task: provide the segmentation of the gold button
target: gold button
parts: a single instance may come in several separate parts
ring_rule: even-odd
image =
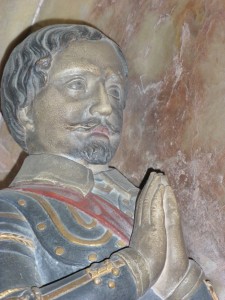
[[[46,224],[44,223],[40,223],[37,225],[37,229],[41,231],[44,231],[46,228]]]
[[[120,272],[121,271],[117,268],[113,268],[112,271],[111,271],[114,276],[119,276]]]
[[[56,255],[60,256],[64,254],[65,250],[63,247],[57,247],[55,250]]]
[[[97,277],[94,279],[94,284],[98,285],[101,284],[101,278]]]
[[[97,260],[97,256],[96,253],[93,253],[88,256],[88,260],[91,262],[93,262]]]
[[[26,201],[23,199],[19,199],[18,202],[19,205],[22,206],[26,206]]]
[[[108,282],[108,287],[111,288],[115,288],[115,282],[111,280]]]

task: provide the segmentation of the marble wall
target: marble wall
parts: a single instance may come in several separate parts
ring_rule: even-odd
[[[163,170],[167,174],[176,193],[182,214],[184,233],[189,253],[204,269],[207,276],[213,283],[221,299],[225,299],[225,190],[224,186],[225,164],[225,15],[225,2],[221,0],[105,0],[63,0],[0,0],[0,36],[1,40],[0,53],[3,63],[10,48],[29,31],[46,24],[76,22],[92,24],[116,41],[122,48],[128,60],[130,77],[128,97],[122,141],[113,163],[123,173],[136,185],[140,184],[148,168]],[[4,122],[0,118],[0,166],[1,186],[6,186],[18,168],[24,156],[8,134]]]

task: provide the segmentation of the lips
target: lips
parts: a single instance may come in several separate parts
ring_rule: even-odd
[[[100,134],[104,135],[109,136],[109,129],[107,127],[100,125],[99,125],[95,127],[91,130],[91,133],[96,134]]]

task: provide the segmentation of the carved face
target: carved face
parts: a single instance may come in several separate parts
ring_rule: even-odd
[[[126,82],[121,59],[116,51],[110,43],[106,41],[81,41],[79,42],[71,42],[67,48],[57,54],[54,58],[46,87],[42,90],[34,101],[31,113],[33,126],[32,130],[28,130],[27,142],[29,153],[50,153],[67,156],[73,159],[77,159],[94,164],[104,164],[110,161],[118,146],[122,127],[123,117],[123,109],[125,105],[124,93],[124,89]]]

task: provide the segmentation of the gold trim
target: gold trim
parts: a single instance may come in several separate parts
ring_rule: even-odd
[[[100,278],[105,275],[113,272],[111,271],[116,268],[119,268],[125,265],[125,262],[122,260],[118,260],[114,262],[108,261],[110,260],[105,260],[103,266],[97,269],[93,269],[89,268],[85,271],[88,273],[89,273],[93,280],[96,278]]]
[[[86,240],[81,238],[74,235],[70,232],[67,229],[61,221],[58,215],[51,206],[48,202],[41,197],[36,194],[30,193],[31,192],[27,192],[25,193],[29,194],[35,199],[39,202],[46,211],[54,224],[62,236],[70,242],[74,244],[85,246],[90,246],[92,247],[101,246],[109,242],[109,241],[112,237],[112,233],[108,230],[99,238],[95,240]]]
[[[120,248],[123,248],[127,246],[127,245],[124,241],[120,240],[119,239],[116,243],[116,246]]]
[[[90,230],[91,229],[95,228],[97,225],[97,221],[93,219],[92,219],[91,223],[87,223],[79,214],[75,208],[70,206],[67,206],[70,212],[75,220],[78,224],[86,229]]]
[[[22,216],[18,214],[14,213],[6,213],[0,212],[0,218],[4,218],[15,219],[23,221],[26,221],[26,219]]]
[[[2,240],[9,241],[14,241],[22,244],[30,248],[34,249],[34,245],[32,241],[20,235],[9,233],[1,233],[0,236],[0,241],[4,241]]]
[[[0,299],[4,299],[2,298],[9,296],[10,294],[24,290],[24,288],[16,288],[14,289],[9,289],[2,292],[0,292]]]
[[[51,292],[45,295],[43,295],[43,300],[53,300],[59,298],[57,297],[61,297],[66,294],[72,291],[77,288],[82,286],[92,281],[90,275],[86,274],[81,277],[77,279],[72,282],[67,284],[62,287],[58,288],[58,289]]]
[[[68,293],[71,292],[77,288],[82,286],[92,281],[96,284],[96,280],[98,285],[99,283],[100,285],[100,277],[107,274],[111,273],[112,268],[118,267],[117,268],[121,267],[125,265],[125,262],[120,259],[118,260],[113,262],[113,263],[108,260],[105,261],[103,266],[98,269],[92,271],[89,267],[86,271],[86,274],[79,278],[74,280],[74,281],[67,284],[62,287],[61,287],[54,291],[50,292],[45,295],[43,295],[43,300],[53,300],[63,296]]]
[[[219,299],[216,294],[210,281],[208,280],[204,280],[204,284],[205,283],[207,288],[209,292],[212,297],[213,300],[219,300]]]

